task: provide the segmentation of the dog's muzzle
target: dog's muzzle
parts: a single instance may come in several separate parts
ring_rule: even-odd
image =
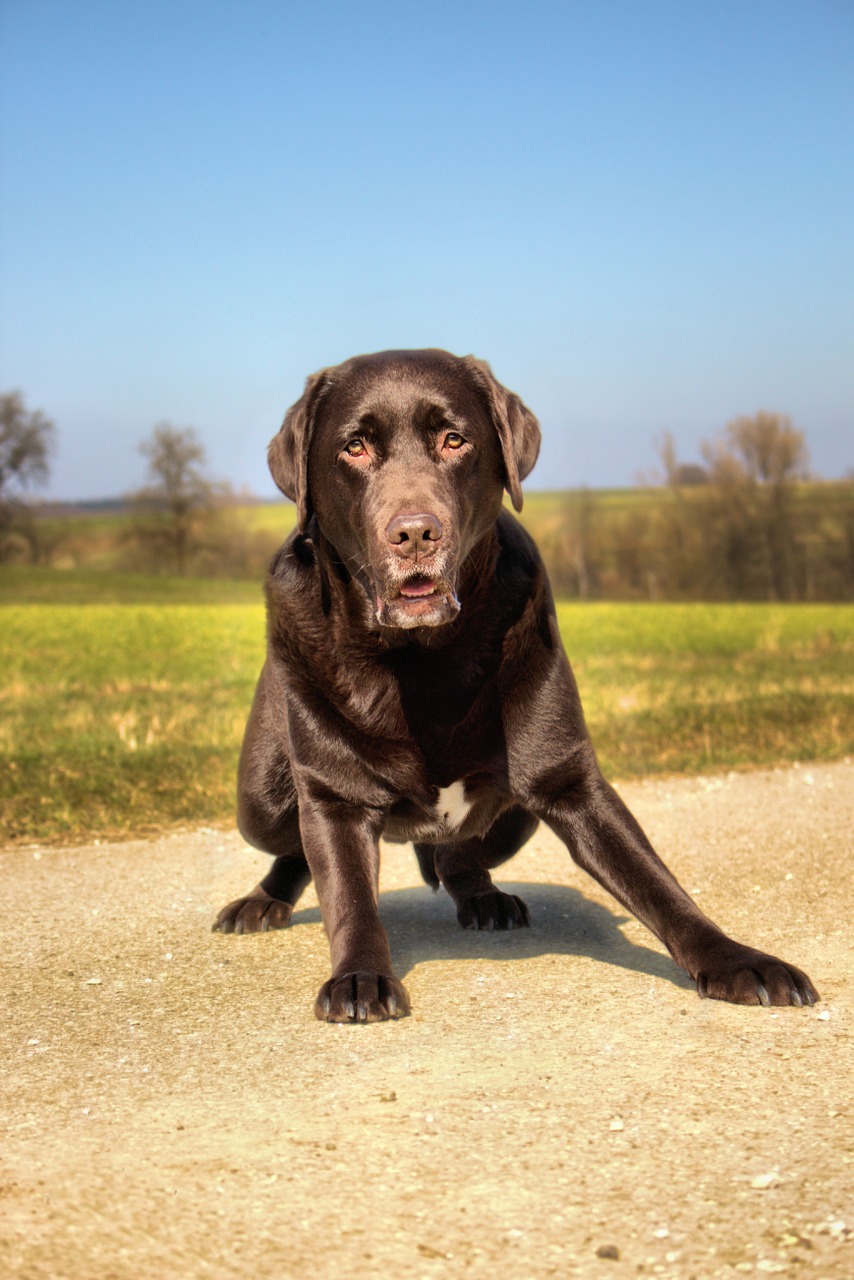
[[[377,591],[376,616],[381,625],[405,629],[442,626],[453,620],[461,609],[454,585],[448,578],[445,568],[448,550],[441,519],[434,512],[397,512],[385,527],[385,541],[390,560],[383,584]]]

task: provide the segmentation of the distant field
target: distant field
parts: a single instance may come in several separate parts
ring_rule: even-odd
[[[1,566],[0,571],[0,605],[45,604],[114,605],[137,604],[259,604],[263,598],[262,580],[236,580],[158,576],[97,570],[88,568],[55,570],[38,566]]]
[[[149,832],[182,823],[227,822],[232,818],[236,759],[253,689],[263,657],[264,620],[258,585],[68,573],[1,571],[0,576],[0,821],[4,839],[53,841]],[[594,740],[607,773],[616,779],[667,771],[694,771],[798,759],[833,758],[854,750],[854,606],[563,604],[559,610],[561,629],[574,664]]]
[[[129,510],[97,510],[45,516],[40,523],[46,542],[56,541],[54,563],[65,570],[75,566],[99,572],[122,566],[133,518]],[[251,533],[266,534],[284,541],[296,523],[296,506],[283,498],[267,502],[249,503],[228,508],[229,516]],[[525,504],[521,519],[536,538],[565,521],[567,505],[573,498],[573,491],[533,491],[525,493]],[[644,509],[661,500],[661,490],[633,488],[629,489],[595,491],[596,505],[603,510]]]
[[[801,482],[769,506],[769,495],[761,486],[742,494],[738,502],[709,485],[601,490],[527,491],[520,519],[539,546],[553,583],[568,598],[616,601],[770,600],[842,602],[854,601],[854,576],[850,549],[854,532],[854,484],[843,482]],[[166,573],[176,569],[175,550],[168,539],[169,521],[165,517],[143,519],[130,508],[47,511],[32,524],[29,540],[22,536],[7,542],[7,557],[25,559],[33,547],[37,563],[72,572]],[[273,553],[294,527],[297,510],[283,498],[263,503],[247,501],[218,505],[196,516],[184,565],[195,575],[226,580],[259,581]]]

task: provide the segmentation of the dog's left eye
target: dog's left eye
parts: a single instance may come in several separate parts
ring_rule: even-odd
[[[356,458],[366,455],[366,449],[364,443],[360,438],[356,437],[348,441],[344,447],[344,451],[349,457]]]
[[[443,443],[443,448],[447,448],[452,450],[456,450],[462,447],[466,442],[463,436],[459,433],[454,431],[446,434]]]

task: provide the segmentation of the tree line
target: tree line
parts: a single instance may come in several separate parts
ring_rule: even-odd
[[[558,597],[587,599],[752,600],[854,600],[854,476],[838,484],[810,480],[806,439],[786,415],[762,411],[733,420],[701,449],[702,463],[680,461],[672,435],[656,442],[660,468],[651,486],[614,495],[585,490],[566,492],[555,515],[539,519],[535,500],[521,515],[537,539]],[[279,539],[274,532],[252,531],[230,486],[209,477],[204,446],[195,430],[161,422],[139,446],[148,468],[143,485],[128,496],[112,563],[118,568],[185,575],[260,576]],[[46,483],[57,431],[41,411],[28,411],[19,392],[0,396],[0,560],[52,561],[62,540],[62,531],[39,516],[39,507],[26,499],[26,491]]]
[[[258,576],[275,548],[276,536],[253,533],[239,515],[240,498],[227,482],[214,480],[208,473],[206,451],[196,431],[162,422],[137,446],[147,465],[143,486],[123,496],[123,518],[109,553],[110,565],[119,570],[204,576]],[[50,459],[56,444],[56,426],[40,411],[27,411],[20,392],[0,395],[0,563],[14,561],[46,564],[68,556],[69,539],[61,521],[47,519],[41,506],[27,499],[27,492],[48,481]]]
[[[661,468],[655,501],[633,502],[627,493],[617,503],[586,490],[567,494],[559,522],[539,540],[557,595],[574,598],[777,601],[854,600],[854,478],[835,483],[809,480],[806,439],[786,415],[762,411],[733,420],[716,438],[702,445],[703,464],[679,462],[673,437],[663,436],[657,444]]]

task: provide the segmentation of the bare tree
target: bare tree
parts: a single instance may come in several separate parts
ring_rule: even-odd
[[[150,438],[139,444],[140,451],[148,460],[147,484],[130,498],[137,515],[134,536],[162,562],[164,558],[174,571],[183,576],[187,571],[199,521],[216,504],[218,489],[205,473],[206,456],[204,448],[193,428],[176,428],[165,422],[155,427]]]
[[[679,485],[679,463],[677,457],[675,440],[671,431],[665,431],[654,440],[654,447],[662,466],[663,472],[663,484],[673,487]],[[661,478],[657,475],[652,483],[659,483]]]
[[[31,486],[45,483],[49,476],[49,458],[54,446],[55,432],[54,424],[38,410],[27,412],[21,392],[16,391],[0,395],[0,501],[8,501],[17,493]]]
[[[795,482],[806,477],[808,456],[803,432],[795,429],[789,416],[760,410],[752,416],[742,416],[731,421],[718,439],[704,446],[704,453],[712,480],[728,509],[732,562],[741,561],[742,571],[749,568],[752,558],[765,582],[765,594],[771,599],[792,598],[796,593],[794,578],[795,544],[791,505]]]
[[[752,416],[740,416],[729,423],[725,434],[731,450],[742,462],[747,476],[755,483],[771,486],[783,486],[806,476],[808,456],[803,432],[794,428],[790,416],[761,410]]]
[[[39,410],[27,411],[21,392],[14,391],[0,395],[0,559],[8,555],[12,544],[11,534],[17,533],[28,546],[31,558],[38,559],[38,540],[31,514],[23,500],[23,491],[46,483],[49,476],[49,460],[55,444],[55,425]]]

